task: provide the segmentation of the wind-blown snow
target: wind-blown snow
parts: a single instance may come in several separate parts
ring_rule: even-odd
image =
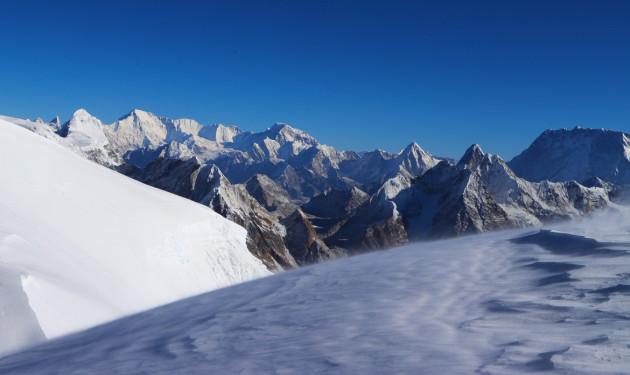
[[[630,240],[627,216],[558,226],[551,230],[525,230],[500,232],[427,243],[325,263],[234,286],[168,305],[24,351],[0,360],[0,372],[8,374],[109,374],[113,373],[260,374],[324,373],[331,374],[472,374],[552,373],[617,374],[626,372],[630,365],[630,304],[626,303],[630,288]]]
[[[86,160],[58,145],[26,130],[0,119],[0,170],[3,180],[0,186],[0,295],[1,299],[0,318],[0,353],[13,350],[47,337],[55,337],[179,299],[269,274],[261,262],[250,254],[245,243],[246,234],[243,228],[226,220],[208,208],[190,201],[147,186]],[[84,129],[92,129],[87,118]],[[82,116],[75,116],[80,123]]]

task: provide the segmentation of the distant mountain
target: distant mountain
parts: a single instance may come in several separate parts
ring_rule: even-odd
[[[588,129],[577,127],[571,130],[566,129],[545,131],[524,151],[510,161],[509,165],[517,175],[531,181],[569,181],[574,180],[581,183],[595,177],[618,185],[623,184],[630,184],[630,134],[617,131],[601,129]]]
[[[415,176],[437,164],[440,160],[421,149],[415,142],[397,154],[391,154],[381,151],[360,154],[353,151],[337,151],[332,147],[321,144],[311,136],[286,124],[278,123],[262,132],[243,132],[235,126],[212,125],[204,126],[191,119],[171,119],[157,116],[141,110],[134,110],[111,125],[105,125],[81,108],[73,114],[72,118],[59,129],[56,122],[45,124],[42,120],[34,122],[6,117],[2,118],[50,138],[56,134],[60,137],[59,142],[79,153],[103,165],[116,166],[124,163],[142,168],[159,157],[185,160],[195,156],[200,162],[216,164],[232,183],[243,183],[256,174],[266,175],[282,187],[294,203],[302,203],[329,188],[348,189],[354,186],[364,186],[368,190],[374,190],[387,179],[399,173]]]
[[[329,246],[341,246],[354,252],[402,245],[412,240],[447,237],[510,228],[527,227],[581,216],[610,204],[608,190],[602,187],[587,188],[575,182],[555,183],[546,181],[537,183],[529,182],[516,176],[500,157],[484,153],[478,145],[472,145],[455,166],[444,161],[417,178],[410,178],[401,174],[389,180],[342,224],[337,231],[324,239]]]
[[[624,185],[630,178],[628,137],[625,133],[603,130],[579,129],[544,132],[528,149],[507,164],[498,156],[485,154],[478,145],[471,146],[459,161],[438,158],[425,151],[415,141],[396,154],[380,150],[366,152],[340,151],[320,143],[310,135],[286,124],[278,123],[261,132],[244,132],[234,126],[204,125],[188,119],[173,120],[136,109],[112,124],[106,126],[83,110],[78,110],[67,123],[6,119],[61,144],[90,159],[143,182],[203,204],[247,229],[249,250],[271,270],[285,269],[355,253],[397,246],[411,241],[463,235],[500,229],[533,226],[582,216],[615,202],[630,201],[630,187]]]

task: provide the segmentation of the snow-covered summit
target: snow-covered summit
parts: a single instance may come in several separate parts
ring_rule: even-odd
[[[104,126],[100,120],[90,114],[84,109],[76,110],[71,117],[62,127],[59,132],[61,136],[70,140],[78,147],[103,146],[109,143],[109,141],[104,132]]]

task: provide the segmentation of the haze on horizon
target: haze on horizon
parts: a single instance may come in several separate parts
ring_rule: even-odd
[[[108,124],[135,108],[172,118],[192,118],[204,124],[219,123],[238,126],[244,130],[261,131],[276,122],[285,122],[338,149],[370,150],[378,147],[395,153],[414,140],[432,154],[458,158],[471,143],[479,143],[484,150],[510,160],[545,129],[580,126],[630,131],[630,74],[627,68],[630,61],[630,3],[622,1],[487,2],[457,1],[435,2],[324,1],[314,2],[269,1],[195,2],[137,1],[124,3],[13,1],[3,5],[2,42],[5,57],[0,60],[0,79],[4,88],[0,103],[0,114],[22,118],[67,119],[77,108],[84,108]]]

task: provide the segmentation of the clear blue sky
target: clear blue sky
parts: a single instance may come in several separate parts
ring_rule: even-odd
[[[630,131],[630,1],[319,1],[302,0],[282,1],[28,1],[4,0],[1,5],[0,40],[0,114],[20,117],[67,118],[81,106],[108,124],[137,107],[162,116],[194,118],[202,123],[221,123],[259,132],[277,122],[286,122],[339,149],[398,151],[414,140],[430,153],[458,158],[471,143],[479,143],[485,151],[511,158],[527,146],[544,129],[580,126]]]

